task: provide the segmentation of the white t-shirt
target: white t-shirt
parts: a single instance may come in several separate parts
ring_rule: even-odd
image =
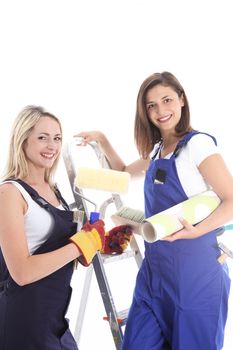
[[[25,232],[26,236],[30,255],[49,238],[51,231],[53,227],[53,223],[54,221],[52,215],[33,200],[27,191],[18,183],[14,181],[7,181],[3,183],[9,182],[13,184],[18,189],[25,200],[28,206],[28,208],[24,218],[25,228]],[[63,209],[62,206],[59,206],[59,209]]]
[[[183,148],[175,160],[176,162],[177,172],[182,186],[188,198],[189,197],[198,194],[211,188],[205,181],[198,169],[198,167],[204,159],[213,154],[220,153],[212,138],[209,136],[201,133],[193,136]],[[170,153],[164,158],[168,159],[171,157],[172,153]],[[159,156],[157,154],[156,160]]]

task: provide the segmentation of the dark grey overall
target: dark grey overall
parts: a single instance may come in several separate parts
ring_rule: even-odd
[[[71,290],[70,283],[73,271],[73,262],[69,263],[62,268],[48,276],[36,282],[23,286],[17,285],[10,276],[0,250],[0,350],[78,350],[77,346],[68,326],[68,322],[65,317],[71,296],[72,288]],[[72,222],[72,213],[58,191],[58,197],[64,205],[67,210],[62,210],[55,208],[38,195],[36,191],[22,181],[17,180],[31,196],[34,200],[52,215],[54,222],[50,237],[33,254],[39,254],[50,252],[63,246],[68,243],[68,238],[76,232],[76,224]]]

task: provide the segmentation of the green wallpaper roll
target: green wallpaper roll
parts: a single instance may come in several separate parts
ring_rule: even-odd
[[[209,190],[202,193],[194,196],[181,203],[178,204],[164,211],[146,219],[140,224],[139,229],[139,233],[143,238],[146,241],[151,243],[164,237],[165,236],[172,234],[178,231],[183,227],[178,218],[183,218],[193,225],[196,224],[204,219],[208,216],[217,208],[221,201],[214,191]]]

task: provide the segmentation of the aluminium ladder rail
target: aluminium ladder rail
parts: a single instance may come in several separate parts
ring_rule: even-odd
[[[82,293],[79,308],[74,334],[74,337],[77,343],[79,342],[89,293],[93,271],[94,270],[103,302],[110,328],[112,334],[116,349],[120,350],[121,348],[123,336],[122,327],[125,323],[127,316],[128,310],[117,312],[104,267],[104,263],[125,259],[133,256],[139,269],[143,258],[134,235],[133,234],[130,244],[131,249],[119,255],[105,255],[97,252],[91,264],[87,269]],[[70,209],[75,209],[84,213],[84,222],[89,218],[89,213],[86,204],[86,199],[83,195],[82,190],[74,186],[76,171],[70,146],[66,145],[63,152],[63,157],[67,173],[75,202],[70,205]],[[114,203],[118,210],[123,204],[119,194],[112,193],[110,198],[103,203],[100,208],[100,218],[104,218],[106,209],[109,204]],[[88,144],[95,152],[100,164],[104,168],[110,168],[109,163],[96,142],[92,142]]]

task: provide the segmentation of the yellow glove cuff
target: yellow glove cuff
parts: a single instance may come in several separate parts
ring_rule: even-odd
[[[86,266],[90,265],[90,264],[97,251],[102,249],[102,242],[99,234],[97,230],[93,228],[91,231],[86,231],[82,230],[73,235],[70,239],[79,249],[83,256],[84,260],[84,262],[80,261]]]
[[[123,252],[127,249],[128,245],[128,242],[124,243],[119,246],[122,248]]]

